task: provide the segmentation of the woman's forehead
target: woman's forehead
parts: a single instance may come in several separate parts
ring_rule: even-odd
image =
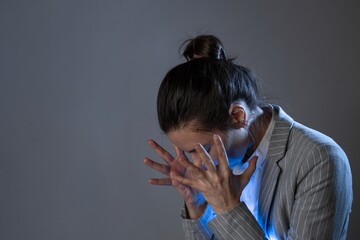
[[[195,131],[188,128],[184,128],[180,129],[168,132],[167,135],[170,140],[173,144],[177,146],[184,151],[189,152],[193,150],[194,148],[194,144],[199,143],[203,145],[206,145],[212,143],[213,139],[213,134],[215,133],[200,131]]]

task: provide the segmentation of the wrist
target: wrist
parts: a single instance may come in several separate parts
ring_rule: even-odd
[[[193,219],[198,219],[203,215],[205,210],[207,206],[207,202],[205,202],[202,204],[186,203],[185,201],[185,208],[188,218]]]
[[[235,208],[240,202],[240,200],[239,200],[232,202],[225,206],[221,206],[217,207],[216,206],[212,206],[214,210],[214,212],[218,215],[224,212],[227,212]]]

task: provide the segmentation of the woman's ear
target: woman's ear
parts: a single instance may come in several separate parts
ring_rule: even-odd
[[[234,103],[233,105],[232,103],[229,109],[229,113],[231,120],[231,126],[236,129],[242,128],[245,127],[246,123],[246,113],[245,109],[242,105],[238,103]]]

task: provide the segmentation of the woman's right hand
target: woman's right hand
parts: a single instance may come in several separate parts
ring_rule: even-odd
[[[157,143],[151,139],[147,142],[155,151],[165,162],[167,164],[162,164],[147,158],[144,159],[144,163],[151,168],[167,176],[168,177],[162,178],[152,178],[148,180],[149,184],[164,186],[174,186],[184,199],[190,219],[195,219],[200,218],[206,208],[207,204],[203,197],[201,193],[187,186],[176,181],[171,179],[170,175],[179,175],[183,177],[190,177],[186,174],[188,174],[182,164],[180,164],[179,160],[182,159],[189,161],[183,151],[176,146],[174,146],[176,152],[176,156],[175,158],[168,152]],[[193,164],[201,168],[201,159],[194,159]]]

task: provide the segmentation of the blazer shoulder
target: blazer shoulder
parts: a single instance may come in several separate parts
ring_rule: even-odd
[[[305,162],[311,155],[315,157],[313,160],[313,164],[319,163],[319,161],[323,161],[327,159],[341,159],[346,163],[348,160],[346,155],[340,146],[330,137],[318,131],[308,127],[294,120],[288,115],[278,106],[274,105],[273,107],[275,115],[275,125],[270,142],[268,156],[273,160],[280,163],[281,166],[285,164],[283,160],[287,163]],[[317,156],[314,156],[315,152]]]
[[[314,161],[319,163],[319,161],[329,161],[344,162],[348,165],[348,159],[345,153],[341,147],[330,137],[318,131],[305,126],[300,123],[295,122],[290,132],[289,141],[289,149],[292,149],[294,151],[298,151],[302,150],[303,157],[310,158]]]
[[[289,137],[290,142],[295,143],[308,143],[315,147],[321,147],[325,146],[337,148],[341,149],[341,147],[330,137],[318,131],[303,125],[303,124],[296,122],[294,122],[293,126],[290,132],[290,139]]]

